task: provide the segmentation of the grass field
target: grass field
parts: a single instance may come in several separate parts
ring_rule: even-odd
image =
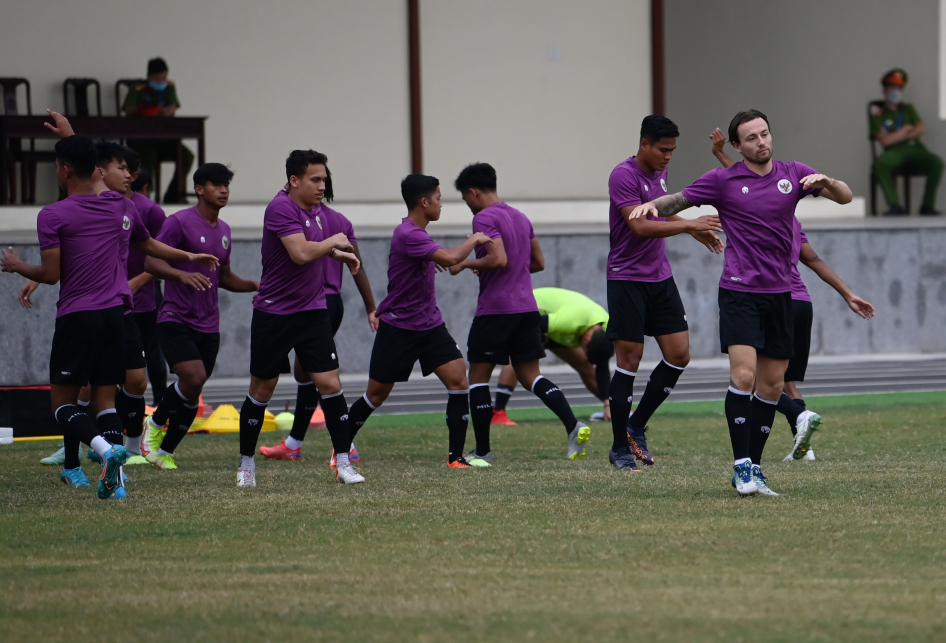
[[[768,444],[766,473],[781,498],[738,498],[730,486],[731,456],[721,403],[668,403],[651,422],[650,442],[658,464],[640,473],[616,472],[607,463],[610,427],[597,423],[588,459],[565,461],[565,430],[544,411],[512,412],[521,426],[494,430],[495,468],[487,471],[456,471],[445,468],[446,431],[440,414],[372,418],[358,439],[366,485],[336,486],[327,468],[328,437],[323,430],[310,434],[303,462],[259,462],[257,489],[236,489],[237,436],[189,436],[178,450],[178,472],[132,467],[129,501],[100,502],[92,491],[67,489],[37,460],[55,448],[53,442],[21,443],[0,448],[0,641],[523,641],[946,641],[946,393],[911,394],[812,398],[808,406],[822,413],[826,423],[813,442],[819,462],[781,463],[790,446],[787,424],[780,418]]]

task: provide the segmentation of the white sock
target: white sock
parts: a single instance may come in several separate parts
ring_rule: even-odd
[[[111,449],[113,445],[107,441],[103,436],[97,436],[91,441],[90,447],[104,459],[107,452]]]
[[[293,450],[299,449],[303,445],[303,441],[298,440],[290,436],[286,438],[285,443],[286,447]]]
[[[148,423],[151,428],[155,430],[161,431],[164,427],[163,426],[159,426],[153,421],[153,417],[152,416],[148,416]]]
[[[241,455],[240,470],[247,470],[255,472],[255,460],[254,456],[245,456]]]
[[[141,455],[140,444],[141,446],[142,437],[140,436],[132,438],[126,436],[126,440],[125,447],[128,452],[133,455]]]
[[[751,464],[751,459],[749,458],[742,458],[744,459],[735,460],[734,462],[734,466],[737,466],[742,464],[747,463]]]
[[[349,461],[349,457],[347,453],[343,454],[336,453],[336,466],[338,467],[349,466],[350,462]]]
[[[172,457],[173,459],[173,453],[165,451],[163,448],[159,448],[158,456],[165,455],[167,455]]]

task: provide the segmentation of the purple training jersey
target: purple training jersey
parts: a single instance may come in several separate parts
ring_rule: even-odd
[[[57,317],[80,311],[108,309],[120,305],[131,307],[131,294],[127,283],[125,261],[129,240],[134,231],[136,241],[147,240],[138,238],[140,231],[134,230],[137,217],[132,202],[116,192],[108,191],[98,195],[74,195],[43,208],[37,216],[37,232],[41,251],[60,248],[60,291],[57,306]]]
[[[436,268],[431,256],[442,247],[431,239],[428,233],[408,218],[404,218],[393,234],[389,259],[388,280],[388,294],[377,308],[376,315],[390,325],[404,330],[423,331],[438,327],[444,322],[436,302],[435,281]]]
[[[262,261],[262,274],[259,291],[254,304],[254,309],[274,314],[286,314],[326,308],[323,262],[317,259],[302,265],[294,263],[281,238],[295,234],[303,234],[306,240],[318,242],[324,240],[321,204],[305,211],[284,191],[280,191],[266,208],[264,216],[264,229],[261,249]]]
[[[764,293],[786,293],[791,291],[791,274],[794,212],[798,201],[810,194],[820,194],[820,189],[801,190],[800,179],[817,172],[803,163],[773,161],[770,173],[765,176],[760,176],[748,169],[742,161],[727,168],[715,168],[682,191],[684,196],[693,206],[710,205],[716,207],[726,236],[725,259],[719,287],[743,292]]]
[[[139,218],[152,238],[157,238],[166,218],[164,210],[152,200],[138,193],[131,192],[131,201],[135,205]],[[139,289],[133,296],[133,304],[131,312],[138,313],[150,312],[156,309],[155,289],[152,281]],[[144,272],[145,254],[132,245],[129,249],[127,268],[127,276],[129,280],[136,277]]]
[[[607,280],[655,282],[663,281],[673,276],[665,251],[665,238],[642,238],[633,233],[620,210],[625,207],[649,202],[667,193],[667,169],[650,176],[636,163],[635,158],[631,157],[614,168],[609,178],[610,214],[610,245]],[[662,221],[666,218],[647,217],[652,220]]]
[[[231,244],[231,233],[229,225],[219,218],[213,226],[197,211],[196,207],[190,207],[168,217],[157,239],[171,247],[195,254],[200,253],[212,254],[219,259],[220,268],[212,271],[209,266],[183,261],[167,262],[174,268],[185,272],[200,273],[210,279],[212,285],[209,289],[200,291],[178,281],[166,281],[165,292],[157,322],[174,322],[183,324],[200,332],[219,333],[218,289],[221,269],[230,264]]]
[[[530,268],[531,260],[531,240],[535,235],[529,219],[521,212],[501,201],[486,207],[473,217],[472,232],[481,232],[493,239],[501,238],[507,257],[507,265],[502,269],[479,272],[480,291],[475,316],[499,314],[509,314],[539,311],[533,294]],[[475,248],[476,257],[481,258],[487,254],[488,243]]]
[[[357,240],[351,223],[344,215],[322,204],[320,215],[324,231],[324,238],[328,238],[338,233],[342,233],[346,235],[351,243],[356,244]],[[326,295],[337,295],[341,294],[343,275],[349,271],[348,266],[328,256],[326,256],[320,260],[323,264]]]
[[[803,231],[800,222],[795,217],[793,228],[794,235],[793,236],[791,274],[791,296],[793,300],[812,302],[810,296],[800,274],[798,266],[802,244],[808,243],[807,237]]]

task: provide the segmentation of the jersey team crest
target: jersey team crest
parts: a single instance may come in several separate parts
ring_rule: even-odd
[[[321,221],[319,216],[316,216],[316,221],[321,231],[322,228],[323,229]]]
[[[131,223],[129,218],[127,215],[123,217],[122,229],[126,231],[130,229],[131,225]]]
[[[229,240],[226,236],[222,236],[222,245],[225,250],[228,249],[229,244]]]
[[[668,191],[667,185],[665,179],[661,178],[660,181],[661,188],[662,188],[664,192]]]
[[[792,192],[793,187],[791,182],[786,179],[781,179],[777,184],[778,189],[784,194],[788,194]]]

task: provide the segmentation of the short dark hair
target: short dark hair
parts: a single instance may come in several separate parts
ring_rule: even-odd
[[[117,143],[103,140],[99,140],[94,143],[97,157],[95,164],[97,167],[106,168],[114,160],[125,162],[125,147]]]
[[[140,192],[143,187],[147,186],[152,189],[152,176],[150,170],[146,167],[139,167],[138,176],[132,183],[130,187],[135,192]]]
[[[495,192],[497,188],[497,177],[495,169],[487,163],[473,163],[464,168],[460,173],[454,183],[455,188],[462,193],[466,190],[473,188],[478,189],[484,192]]]
[[[675,138],[679,137],[679,131],[677,126],[669,119],[661,115],[648,115],[642,121],[640,133],[640,138],[645,139],[652,144],[657,142],[663,138]]]
[[[88,137],[73,135],[57,141],[54,148],[56,157],[60,164],[68,167],[81,179],[89,179],[95,170],[98,153],[94,144]]]
[[[149,60],[147,66],[147,75],[149,76],[169,71],[168,70],[168,66],[165,60],[160,57],[156,57]]]
[[[127,146],[123,146],[123,157],[130,173],[138,172],[141,166],[141,162],[140,155],[133,149]]]
[[[286,172],[287,182],[292,176],[300,177],[304,176],[309,165],[324,165],[327,175],[325,182],[325,188],[323,200],[331,203],[334,197],[331,172],[327,164],[328,158],[325,154],[309,149],[311,150],[296,150],[292,151],[286,161]]]
[[[729,125],[728,134],[730,143],[739,143],[738,129],[740,125],[760,118],[764,120],[768,127],[769,123],[766,115],[756,109],[751,109],[746,111],[742,111],[736,114]]]
[[[211,183],[215,185],[228,185],[235,174],[225,165],[218,163],[205,163],[196,170],[193,176],[194,186],[198,185],[202,186]]]
[[[430,197],[436,190],[440,184],[439,180],[436,177],[419,174],[410,174],[401,182],[401,193],[406,205],[409,210],[417,206],[420,202],[422,198]]]
[[[614,347],[612,342],[607,337],[605,331],[599,328],[594,331],[586,349],[586,352],[589,362],[596,365],[601,364],[607,364],[614,354]]]

